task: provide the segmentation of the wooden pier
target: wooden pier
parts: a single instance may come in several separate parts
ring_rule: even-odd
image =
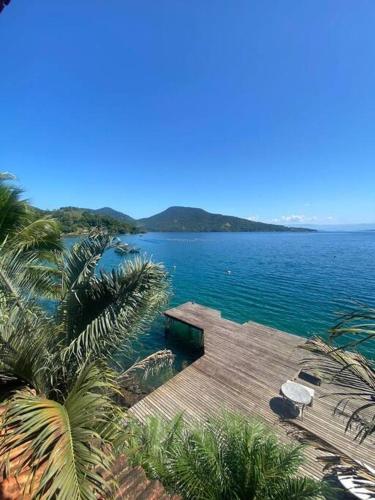
[[[359,460],[375,468],[374,439],[368,439],[362,445],[353,440],[353,434],[345,433],[345,418],[332,415],[337,401],[333,396],[321,398],[332,392],[332,386],[313,386],[297,378],[301,368],[301,360],[308,354],[296,347],[304,342],[303,338],[252,322],[241,324],[222,318],[220,312],[190,302],[164,312],[168,321],[179,321],[203,332],[204,354],[193,363],[131,408],[131,412],[142,421],[150,415],[159,415],[170,418],[182,411],[187,420],[205,418],[224,409],[243,413],[266,422],[277,432],[282,440],[306,438],[314,445],[306,449],[306,463],[303,467],[304,472],[313,477],[320,478],[324,476],[324,463],[318,458],[339,456],[348,463],[352,460]],[[282,414],[283,402],[279,394],[280,387],[287,380],[294,380],[316,389],[313,407],[307,409],[303,418],[287,418]]]

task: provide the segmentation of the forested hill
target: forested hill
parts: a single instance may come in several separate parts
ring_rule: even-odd
[[[97,210],[73,207],[63,207],[58,209],[49,211],[41,210],[36,209],[39,213],[50,216],[57,220],[60,224],[63,233],[68,234],[80,234],[88,232],[94,228],[100,227],[106,229],[112,234],[117,234],[134,233],[139,232],[136,221],[132,218],[118,212],[123,217],[108,215],[108,209],[99,209]]]
[[[138,222],[137,224],[137,220],[128,215],[122,212],[113,209],[109,207],[103,207],[103,208],[92,210],[97,214],[98,214],[110,217],[120,221],[125,222],[132,226],[137,226]]]
[[[96,227],[103,227],[113,234],[135,233],[148,231],[155,232],[305,232],[314,230],[259,222],[232,216],[210,213],[202,209],[176,206],[171,207],[160,213],[147,218],[136,220],[128,215],[108,207],[97,209],[92,209],[73,207],[63,207],[56,210],[46,211],[35,209],[41,214],[48,215],[58,220],[64,234],[79,234],[87,232]]]
[[[311,230],[303,228],[293,228],[285,226],[258,222],[236,217],[210,213],[202,209],[197,208],[183,207],[171,207],[160,213],[150,217],[138,220],[138,223],[148,231],[163,232],[256,232],[306,232]]]

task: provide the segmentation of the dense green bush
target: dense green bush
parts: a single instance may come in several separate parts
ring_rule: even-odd
[[[254,499],[265,500],[302,500],[319,498],[327,487],[323,483],[297,474],[299,467],[303,462],[303,447],[298,444],[281,444],[276,436],[262,424],[251,420],[243,416],[224,412],[221,416],[211,418],[204,424],[185,425],[180,416],[169,423],[155,417],[150,418],[145,425],[135,422],[130,423],[130,437],[127,451],[133,463],[142,466],[151,478],[158,479],[171,491],[180,494],[185,499],[204,500]]]

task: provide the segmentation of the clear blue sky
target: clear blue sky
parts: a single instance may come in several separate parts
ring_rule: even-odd
[[[212,211],[265,220],[316,222],[375,222],[375,0],[67,0],[13,0],[0,16],[0,170],[15,172],[33,202],[44,209],[68,205],[95,207],[108,205],[137,217],[150,215],[172,205],[198,206]]]

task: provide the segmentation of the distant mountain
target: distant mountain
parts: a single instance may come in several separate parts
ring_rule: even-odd
[[[34,208],[38,215],[48,215],[58,220],[64,234],[80,234],[88,232],[95,227],[103,227],[113,234],[136,233],[147,231],[156,232],[304,232],[315,231],[315,228],[291,227],[280,225],[263,223],[237,217],[211,213],[199,208],[173,206],[162,212],[147,218],[137,220],[126,214],[108,207],[93,209],[74,207],[64,207],[54,210],[42,210]]]
[[[133,218],[128,215],[121,212],[113,209],[109,207],[103,207],[103,208],[91,210],[94,212],[98,214],[111,217],[119,221],[122,221],[132,225],[137,225],[137,221]]]
[[[314,230],[302,228],[292,228],[285,226],[258,222],[236,217],[210,213],[202,209],[196,208],[173,206],[156,215],[138,220],[138,224],[144,227],[146,230],[154,232],[252,232],[259,231],[268,232],[305,232]]]

